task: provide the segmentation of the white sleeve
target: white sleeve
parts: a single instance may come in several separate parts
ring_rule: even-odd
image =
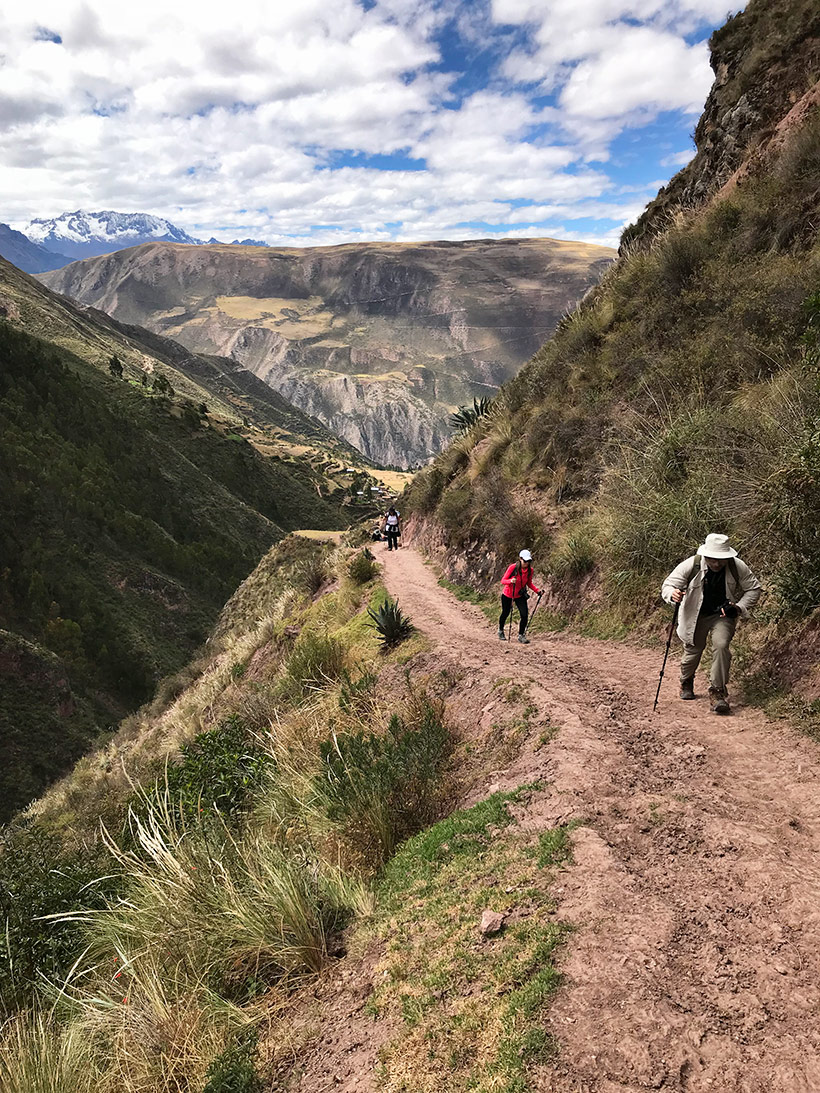
[[[697,555],[689,557],[679,564],[667,577],[662,584],[661,593],[662,599],[667,603],[672,603],[672,594],[675,589],[686,592],[693,575],[692,571]]]

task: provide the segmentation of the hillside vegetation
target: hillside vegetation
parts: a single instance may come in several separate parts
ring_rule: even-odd
[[[60,349],[0,320],[0,602],[3,751],[2,775],[3,817],[27,802],[82,752],[96,733],[151,696],[159,680],[182,666],[205,636],[222,603],[272,543],[295,527],[340,527],[345,521],[339,501],[328,500],[325,480],[309,464],[266,458],[231,429],[172,396],[172,388],[133,384],[99,369],[77,353]]]
[[[620,259],[492,405],[489,412],[414,482],[405,505],[448,545],[452,574],[480,585],[492,582],[510,553],[527,544],[551,579],[552,605],[560,615],[603,604],[622,619],[636,621],[657,601],[658,580],[712,530],[727,530],[770,589],[769,618],[810,611],[820,603],[820,543],[816,515],[820,508],[820,250],[817,233],[820,213],[820,44],[815,7],[782,0],[755,0],[712,39],[719,78],[706,109],[712,123],[698,126],[699,156],[668,188],[668,194],[689,195],[689,204],[659,200],[624,238]],[[732,174],[723,182],[697,172],[714,161],[719,147],[732,149]],[[752,98],[758,126],[741,149],[732,128]],[[760,75],[762,71],[781,73],[777,83]],[[772,99],[765,112],[759,102],[765,93]],[[786,66],[791,56],[801,56],[801,65]]]

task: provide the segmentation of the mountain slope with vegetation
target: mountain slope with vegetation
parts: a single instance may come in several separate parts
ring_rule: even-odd
[[[447,417],[459,405],[493,392],[514,374],[566,311],[596,281],[614,256],[608,248],[546,239],[418,243],[414,244],[350,244],[334,247],[291,249],[208,245],[196,248],[156,243],[77,263],[42,280],[55,290],[108,312],[120,321],[136,323],[178,340],[196,352],[230,356],[376,462],[404,467],[426,461],[448,441]]]
[[[214,411],[205,414],[198,403],[176,397],[167,370],[153,374],[163,385],[126,381],[119,357],[113,373],[96,362],[124,340],[86,316],[79,322],[55,300],[51,313],[47,291],[2,263],[2,295],[15,323],[0,320],[0,661],[3,679],[0,713],[3,729],[3,815],[27,802],[74,759],[100,730],[151,696],[159,680],[184,665],[209,628],[222,602],[270,545],[294,527],[340,527],[347,521],[340,504],[344,494],[307,460],[266,458]],[[61,316],[70,332],[71,351],[25,332],[24,327],[53,331]],[[23,293],[27,282],[46,303],[39,311]],[[133,336],[123,360],[139,351]],[[183,377],[192,394],[201,391]]]
[[[711,40],[718,79],[698,131],[699,153],[632,229],[626,230],[620,260],[495,401],[488,414],[415,480],[406,503],[429,532],[429,542],[445,543],[460,578],[490,584],[511,552],[528,544],[550,577],[551,605],[559,615],[598,608],[635,623],[653,609],[660,578],[712,530],[728,531],[771,591],[767,616],[788,632],[788,618],[820,606],[820,547],[815,514],[820,510],[820,387],[820,87],[820,43],[817,6],[792,0],[754,0]],[[804,670],[817,659],[813,640],[801,665]]]

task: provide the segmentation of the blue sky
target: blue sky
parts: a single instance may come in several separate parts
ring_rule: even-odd
[[[158,0],[127,7],[98,0],[33,0],[0,13],[0,218],[24,229],[28,219],[79,209],[153,212],[204,238],[254,237],[279,245],[309,245],[369,239],[404,240],[546,235],[614,245],[623,227],[692,154],[691,135],[712,80],[705,40],[726,17],[726,0],[485,0],[304,0],[289,6],[252,0],[210,6],[179,0],[170,11]]]

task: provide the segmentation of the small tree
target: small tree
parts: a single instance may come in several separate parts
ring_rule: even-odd
[[[123,366],[116,354],[113,354],[108,361],[108,370],[111,375],[122,380],[123,374]]]

